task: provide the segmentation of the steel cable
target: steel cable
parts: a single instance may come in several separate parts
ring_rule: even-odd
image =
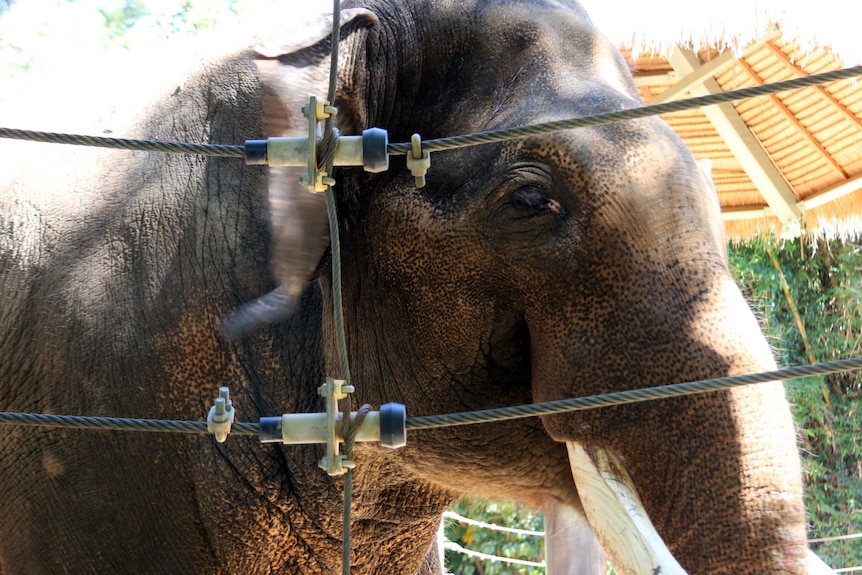
[[[540,124],[427,140],[422,141],[422,148],[431,151],[443,151],[490,143],[495,143],[582,127],[594,126],[656,115],[672,113],[791,90],[800,89],[862,75],[862,66],[847,68],[774,83],[658,104]],[[188,154],[235,158],[245,158],[244,145],[199,144],[125,139],[65,134],[5,128],[0,128],[0,137],[51,143],[72,144],[130,150]],[[411,142],[389,144],[386,151],[391,155],[406,155],[411,149]]]
[[[343,313],[341,270],[340,235],[335,194],[331,184],[326,186],[325,197],[330,234],[332,277],[332,294],[336,344],[341,377],[347,386],[351,383]],[[342,541],[342,575],[351,575],[351,520],[352,498],[352,470],[349,466],[346,471],[344,481]],[[334,106],[337,90],[338,57],[340,40],[340,0],[333,0],[333,17],[330,41],[330,65],[327,98],[328,105]],[[334,125],[334,114],[330,114],[326,119],[324,125],[324,135],[321,147],[323,170],[329,178],[333,176],[335,152],[338,139],[338,131]],[[342,431],[346,459],[352,460],[353,446],[358,427],[372,407],[363,404],[357,415],[357,420],[354,424],[348,414],[343,418]],[[351,393],[344,398],[342,412],[351,413]]]
[[[564,130],[605,124],[686,110],[785,91],[803,88],[862,75],[862,66],[852,67],[764,85],[724,92],[624,110],[521,127],[496,130],[422,141],[422,148],[434,152],[491,143],[495,143],[532,136],[543,135]],[[411,142],[388,144],[387,150],[390,155],[405,155],[411,151]]]
[[[14,139],[47,143],[70,144],[76,145],[117,149],[165,153],[185,154],[232,158],[245,158],[245,146],[238,145],[201,144],[103,137],[46,132],[5,128],[0,127],[0,138]]]
[[[423,416],[408,418],[406,426],[408,430],[415,430],[493,422],[596,408],[613,406],[728,389],[744,385],[796,378],[862,369],[862,357],[840,360],[810,365],[792,367],[750,375],[732,376],[646,388],[526,405],[443,415]]]
[[[194,434],[207,434],[207,423],[202,421],[141,419],[129,418],[80,416],[44,414],[0,412],[0,425],[12,425],[80,429],[122,431],[160,432]],[[258,423],[234,423],[231,428],[231,434],[244,435],[258,435]]]
[[[745,385],[800,378],[862,369],[862,357],[778,369],[774,371],[673,384],[534,404],[441,415],[409,417],[406,421],[406,428],[413,431],[436,428],[494,422],[596,408],[608,407],[715,391],[719,391]],[[127,431],[169,432],[203,434],[207,433],[205,422],[174,420],[157,420],[0,412],[0,425],[15,425]],[[234,423],[230,433],[241,435],[258,435],[258,423]]]

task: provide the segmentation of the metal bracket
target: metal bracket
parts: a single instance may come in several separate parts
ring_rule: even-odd
[[[341,424],[343,416],[338,410],[337,400],[345,397],[355,389],[341,380],[327,378],[326,382],[318,388],[318,393],[326,399],[326,413],[304,413],[260,418],[259,434],[261,443],[304,444],[325,443],[327,448],[325,457],[320,460],[320,466],[331,475],[342,475],[355,464],[339,453],[339,444],[344,442]],[[404,405],[396,403],[388,403],[381,406],[380,410],[368,412],[358,427],[355,440],[361,442],[379,442],[382,446],[390,448],[400,448],[406,445],[406,411]],[[356,413],[350,413],[351,421],[356,421]]]
[[[315,96],[310,96],[309,103],[301,109],[308,121],[307,169],[307,174],[299,180],[313,193],[325,192],[328,187],[335,184],[335,180],[330,177],[323,171],[318,171],[317,154],[318,124],[336,114],[337,110],[326,101],[318,102]]]
[[[234,421],[235,411],[229,396],[229,390],[226,386],[219,389],[219,396],[216,398],[215,403],[210,409],[207,418],[207,428],[208,432],[214,434],[217,442],[224,443],[230,432],[231,425]]]
[[[420,134],[413,134],[411,138],[411,153],[407,153],[406,160],[407,166],[410,171],[414,175],[416,188],[423,188],[426,183],[425,176],[430,166],[430,151],[422,149]]]
[[[326,440],[327,448],[325,457],[320,460],[319,465],[330,475],[342,475],[355,466],[354,462],[339,454],[339,444],[336,426],[339,420],[340,413],[338,409],[337,401],[345,398],[356,389],[351,385],[345,385],[345,381],[327,377],[326,382],[318,388],[318,393],[326,399]]]

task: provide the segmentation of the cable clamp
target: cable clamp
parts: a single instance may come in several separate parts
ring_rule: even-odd
[[[411,152],[406,155],[407,166],[410,170],[414,177],[416,188],[422,188],[426,185],[425,176],[430,166],[430,151],[422,149],[421,142],[421,138],[419,134],[413,134],[411,138]]]
[[[338,400],[345,398],[355,390],[354,386],[346,385],[345,381],[327,377],[326,382],[318,388],[318,393],[326,399],[326,443],[327,447],[325,457],[320,460],[319,464],[330,476],[342,475],[355,466],[355,462],[348,460],[346,456],[339,454],[339,438],[337,429],[341,414],[338,409]]]
[[[217,442],[224,443],[230,432],[232,423],[234,422],[235,410],[232,405],[229,395],[229,390],[226,386],[219,389],[219,396],[216,398],[215,403],[210,409],[207,418],[207,428],[208,432],[214,434]]]
[[[319,465],[331,475],[342,475],[355,464],[339,453],[339,443],[344,443],[342,424],[343,416],[338,410],[336,400],[346,398],[355,389],[341,380],[327,378],[326,382],[318,388],[318,393],[326,399],[326,413],[302,413],[260,418],[259,427],[259,434],[261,443],[302,444],[326,444],[326,456],[320,460]],[[357,424],[355,442],[378,442],[384,447],[395,449],[406,446],[406,410],[404,405],[397,403],[388,403],[381,406],[379,411],[366,412],[364,419],[359,417],[356,412],[349,414],[351,421]]]
[[[329,177],[326,171],[318,171],[317,153],[317,142],[319,135],[319,122],[324,121],[338,111],[326,101],[318,102],[316,96],[310,96],[308,104],[301,109],[308,121],[307,151],[306,156],[307,175],[300,177],[300,182],[304,185],[313,193],[325,192],[328,187],[335,184],[335,180]]]
[[[324,102],[319,102],[312,96],[308,105],[301,108],[308,121],[308,135],[301,137],[272,137],[265,140],[246,140],[244,148],[246,165],[263,165],[273,167],[306,167],[308,171],[305,176],[301,176],[301,182],[313,192],[324,192],[326,187],[335,184],[334,180],[325,172],[318,170],[317,146],[320,138],[318,123],[337,113],[337,109]],[[333,165],[339,167],[362,166],[365,171],[375,174],[389,169],[388,132],[384,129],[373,127],[363,131],[361,136],[336,136]],[[307,114],[308,109],[315,111],[311,116]]]

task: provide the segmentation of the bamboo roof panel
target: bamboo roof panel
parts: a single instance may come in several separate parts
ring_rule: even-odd
[[[744,124],[748,140],[761,148],[769,162],[789,188],[803,214],[804,225],[813,233],[856,236],[862,234],[862,87],[858,81],[846,80],[825,85],[734,102],[724,109],[738,116]],[[725,216],[725,226],[730,237],[738,239],[769,231],[779,233],[793,223],[779,221],[764,195],[743,167],[738,155],[745,152],[731,147],[702,110],[691,110],[662,116],[680,136],[698,160],[710,160],[712,167],[712,176]],[[772,30],[737,51],[727,64],[715,69],[707,80],[722,91],[761,85],[841,68],[843,64],[831,50],[794,39],[785,39],[780,30]],[[624,55],[629,59],[641,97],[648,103],[685,78],[685,73],[676,71],[671,63],[671,48],[660,54],[641,52],[622,46]],[[714,45],[693,50],[702,66],[721,56],[722,50]],[[691,94],[681,94],[672,99],[680,99]]]

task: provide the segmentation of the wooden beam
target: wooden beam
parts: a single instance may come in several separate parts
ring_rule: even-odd
[[[770,207],[756,206],[741,206],[743,207],[726,208],[722,208],[721,215],[723,221],[733,221],[753,219],[764,219],[775,215]]]
[[[786,121],[792,124],[808,143],[808,144],[816,149],[824,160],[844,179],[850,177],[847,173],[828,151],[824,147],[814,134],[811,133],[806,126],[802,124],[796,116],[775,93],[768,96],[773,103],[780,111],[783,115]],[[746,61],[742,60],[739,63],[742,69],[746,71],[755,81],[758,84],[765,84],[764,80]]]
[[[727,50],[715,59],[705,64],[700,65],[687,73],[680,70],[674,70],[677,72],[676,77],[681,77],[676,83],[666,90],[650,99],[649,104],[657,104],[682,98],[694,87],[702,85],[705,80],[711,79],[717,74],[721,72],[724,68],[735,60],[735,53],[731,50]],[[672,78],[671,73],[667,74],[668,79]]]
[[[842,183],[813,195],[799,202],[800,207],[805,211],[821,206],[834,200],[862,189],[862,175],[858,175],[843,182]]]
[[[862,190],[862,175],[858,175],[830,188],[817,193],[797,203],[803,213],[829,203],[843,196]],[[761,219],[775,215],[771,208],[762,206],[742,206],[730,208],[723,208],[721,214],[723,221],[731,221],[749,219]]]
[[[659,73],[639,75],[634,75],[634,80],[636,87],[649,86],[660,86],[673,85],[680,81],[681,76],[673,70],[665,73]],[[656,98],[664,94],[664,92],[652,99],[651,102],[655,102],[655,98]]]
[[[705,107],[702,110],[740,163],[747,174],[780,221],[784,222],[798,220],[802,214],[793,191],[762,145],[744,122],[732,104],[727,103]],[[675,70],[688,76],[702,67],[698,57],[690,50],[677,47],[668,59]],[[689,92],[694,96],[706,95],[723,91],[713,77],[709,77],[690,87]]]
[[[822,84],[819,84],[810,88],[817,91],[835,108],[842,113],[845,119],[850,121],[855,124],[858,128],[862,129],[862,119],[850,110],[843,104]],[[771,52],[784,63],[785,67],[792,69],[797,77],[805,77],[811,75],[792,60],[772,41],[767,41],[766,45]]]

